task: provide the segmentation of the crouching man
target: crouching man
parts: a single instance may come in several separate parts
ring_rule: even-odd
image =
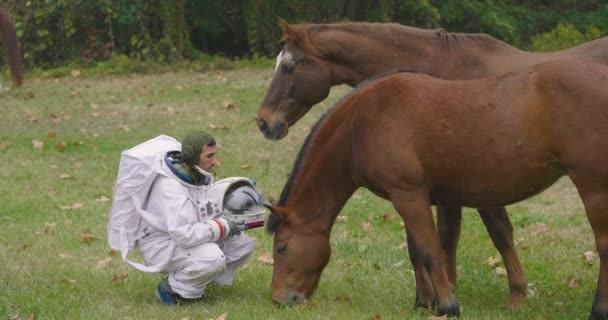
[[[236,271],[242,267],[254,250],[254,240],[240,231],[263,225],[264,209],[261,196],[248,178],[229,178],[213,183],[213,167],[219,163],[217,156],[218,147],[214,138],[206,132],[196,131],[187,134],[180,145],[175,139],[167,136],[159,136],[122,153],[108,229],[110,246],[121,251],[124,262],[144,272],[168,274],[160,282],[155,291],[155,295],[162,303],[172,304],[196,301],[202,298],[209,284],[214,282],[223,285],[232,285]],[[129,251],[138,248],[146,265],[131,261],[127,256]]]

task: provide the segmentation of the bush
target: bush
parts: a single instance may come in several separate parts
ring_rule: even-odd
[[[543,33],[536,36],[532,37],[532,46],[534,51],[554,51],[564,49],[601,37],[601,31],[594,26],[586,26],[584,33],[579,31],[573,24],[558,24],[554,29],[549,32]]]

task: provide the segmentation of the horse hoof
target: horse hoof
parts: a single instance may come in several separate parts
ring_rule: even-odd
[[[521,294],[511,294],[508,300],[507,307],[508,311],[516,311],[522,309],[525,299],[525,295]]]
[[[430,310],[436,310],[436,301],[426,301],[422,299],[416,298],[414,307],[417,308],[425,309]]]
[[[460,316],[459,304],[452,304],[451,305],[443,306],[439,306],[438,309],[438,313],[440,316],[447,315],[447,317],[452,318],[459,318]]]

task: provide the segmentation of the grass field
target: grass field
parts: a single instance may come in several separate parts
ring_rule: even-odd
[[[239,273],[233,287],[210,286],[205,302],[189,306],[167,307],[157,302],[152,292],[162,276],[140,273],[127,267],[107,245],[106,225],[120,152],[159,134],[171,135],[180,139],[187,130],[198,129],[210,130],[220,142],[218,177],[245,176],[255,179],[266,198],[278,198],[302,142],[316,119],[349,89],[345,87],[336,87],[328,100],[312,109],[290,132],[284,140],[276,142],[266,141],[258,131],[253,120],[272,74],[270,67],[200,72],[178,71],[169,73],[115,77],[86,78],[77,75],[55,79],[26,79],[25,87],[0,93],[0,280],[0,319],[430,319],[433,314],[426,310],[414,309],[414,277],[405,246],[403,230],[392,206],[365,190],[358,190],[340,214],[348,219],[336,223],[332,235],[332,258],[310,303],[296,308],[284,308],[273,305],[270,298],[271,267],[266,258],[272,250],[272,238],[259,229],[248,231],[258,241],[254,255]],[[597,257],[584,255],[589,251],[596,256],[592,233],[577,193],[569,179],[563,178],[557,184],[536,197],[509,207],[519,254],[530,282],[530,296],[522,310],[510,313],[505,308],[508,291],[506,276],[501,274],[500,263],[493,267],[486,260],[498,256],[476,211],[465,209],[462,236],[459,247],[459,286],[457,291],[463,319],[584,319],[589,312],[595,291],[599,264]]]

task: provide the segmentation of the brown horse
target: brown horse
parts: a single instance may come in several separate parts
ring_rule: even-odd
[[[12,84],[15,88],[21,86],[23,82],[23,74],[21,54],[16,33],[15,26],[8,12],[4,8],[0,7],[0,38],[7,52],[8,58],[8,63],[10,67],[11,73]]]
[[[410,259],[414,265],[422,262],[429,276],[427,285],[435,294],[430,297],[416,297],[430,304],[435,301],[439,314],[459,315],[459,307],[446,273],[443,251],[432,218],[431,205],[439,203],[449,206],[490,207],[503,206],[523,200],[544,190],[565,174],[570,177],[580,194],[593,231],[600,260],[600,271],[590,319],[605,319],[608,315],[608,160],[608,68],[601,65],[568,60],[548,62],[501,76],[472,80],[447,81],[412,73],[398,73],[366,82],[341,100],[313,128],[300,152],[277,205],[272,206],[267,228],[274,233],[273,254],[272,299],[281,304],[302,303],[311,296],[330,257],[329,237],[335,218],[357,187],[365,187],[381,197],[390,200],[404,221],[410,245]]]

